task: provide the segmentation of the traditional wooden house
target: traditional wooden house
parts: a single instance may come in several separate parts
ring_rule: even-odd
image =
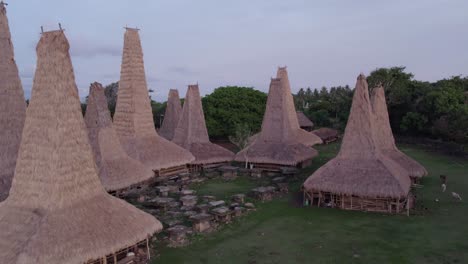
[[[9,28],[5,5],[2,0],[0,3],[0,201],[4,200],[7,196],[11,185],[11,181],[13,176],[25,118],[26,106],[22,85],[19,77],[18,70],[14,57],[14,51]]]
[[[295,109],[288,78],[286,68],[279,68],[277,78],[272,79],[270,85],[265,114],[263,120],[261,132],[253,137],[250,144],[236,155],[235,160],[239,162],[244,162],[250,167],[260,168],[266,170],[280,170],[281,167],[288,166],[296,166],[300,167],[307,166],[313,158],[318,154],[316,150],[309,146],[323,142],[317,136],[304,130],[300,129]]]
[[[324,127],[312,131],[312,133],[313,133],[322,139],[325,145],[326,144],[333,142],[339,139],[339,134],[338,130],[330,128]]]
[[[126,189],[147,184],[155,175],[151,168],[134,159],[130,158],[121,146],[115,130],[113,129],[112,122],[106,98],[104,94],[104,89],[100,83],[91,83],[85,117],[85,122],[87,129],[88,135],[102,184],[107,191],[113,193],[118,193]]]
[[[426,169],[422,165],[399,150],[396,146],[394,137],[390,125],[388,112],[385,97],[384,87],[377,87],[372,90],[371,103],[375,119],[376,143],[382,153],[397,163],[402,167],[407,170],[413,182],[417,182],[424,176],[428,174]]]
[[[152,216],[141,211],[124,201],[107,194],[102,186],[98,176],[82,115],[78,93],[69,52],[69,44],[62,30],[43,32],[37,47],[37,63],[30,104],[28,108],[15,172],[9,197],[0,204],[0,259],[2,264],[33,263],[41,264],[68,263],[116,263],[120,258],[124,258],[129,250],[138,253],[135,249],[142,242],[147,249],[149,237],[162,229],[161,223]]]
[[[195,160],[192,154],[183,148],[161,137],[157,134],[155,129],[149,97],[144,68],[143,55],[138,29],[127,28],[125,34],[123,56],[116,109],[113,123],[118,136],[123,147],[129,156],[152,168],[157,174],[157,176],[164,177],[188,171],[187,164]]]
[[[162,125],[159,131],[159,135],[163,137],[168,140],[172,140],[174,136],[174,133],[179,121],[180,115],[182,111],[182,108],[179,96],[178,90],[174,89],[170,89],[165,113]]]
[[[306,131],[310,132],[314,126],[313,122],[301,111],[297,111],[297,116],[300,128]]]
[[[195,161],[192,162],[190,166],[191,170],[196,171],[208,168],[218,167],[227,163],[234,159],[234,153],[220,146],[210,142],[206,126],[201,99],[198,85],[189,85],[187,91],[181,116],[174,134],[173,142],[183,147],[192,153],[195,157]]]
[[[366,78],[361,74],[357,80],[353,101],[341,148],[337,156],[315,171],[304,183],[304,197],[311,205],[333,207],[348,210],[372,211],[386,213],[408,213],[413,201],[410,191],[411,182],[407,171],[398,164],[381,153],[377,146],[374,119],[371,107]]]

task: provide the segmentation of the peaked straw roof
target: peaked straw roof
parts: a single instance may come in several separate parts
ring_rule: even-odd
[[[287,78],[287,73],[285,68],[279,68],[278,73],[279,78],[274,78],[271,80],[265,113],[262,124],[262,128],[260,133],[252,137],[252,142],[244,149],[236,154],[235,160],[241,162],[264,163],[293,166],[310,159],[318,155],[317,151],[307,146],[313,144],[322,142],[318,137],[304,130],[300,129],[289,85],[289,81]]]
[[[173,142],[183,147],[191,152],[195,157],[193,164],[203,164],[216,163],[230,161],[234,160],[234,153],[220,146],[210,142],[206,126],[199,89],[198,85],[189,85],[187,91],[181,117],[180,118],[174,134]]]
[[[340,151],[336,157],[328,162],[311,175],[304,183],[305,190],[319,190],[337,194],[354,195],[363,197],[382,198],[402,198],[407,197],[410,189],[410,181],[408,173],[400,166],[396,163],[382,154],[376,146],[375,132],[367,82],[365,76],[361,74],[358,78],[349,117]]]
[[[11,181],[13,176],[25,118],[26,106],[22,85],[19,77],[18,70],[14,57],[14,49],[12,43],[4,2],[0,2],[0,125],[0,201],[4,200],[7,196],[11,185]]]
[[[377,146],[379,147],[381,152],[397,163],[409,172],[410,177],[419,178],[427,175],[427,170],[420,164],[400,151],[396,146],[394,137],[390,125],[388,112],[385,97],[384,88],[380,86],[375,88],[372,90],[371,103],[375,119],[376,139]]]
[[[88,101],[85,118],[85,123],[87,127],[88,135],[95,159],[99,174],[102,184],[107,191],[113,191],[128,187],[142,182],[154,177],[154,173],[149,167],[145,166],[140,162],[129,157],[123,149],[120,143],[116,133],[112,126],[112,122],[106,98],[104,94],[104,89],[100,83],[94,82],[90,87]]]
[[[324,141],[331,138],[335,138],[339,136],[339,131],[335,129],[324,127],[311,131],[318,136]]]
[[[31,100],[28,109],[14,177],[9,197],[0,206],[0,259],[3,264],[24,263],[82,263],[92,259],[96,259],[133,245],[162,229],[161,223],[152,216],[141,211],[129,204],[106,193],[99,180],[81,111],[79,97],[69,53],[69,44],[62,30],[43,33],[37,46],[37,65],[33,84]]]
[[[301,111],[297,111],[297,117],[299,124],[300,127],[313,127],[314,125],[312,121]]]
[[[123,54],[116,109],[114,117],[114,127],[119,137],[119,139],[124,149],[131,157],[156,170],[174,167],[186,164],[191,162],[195,159],[188,151],[161,137],[156,133],[148,92],[145,74],[142,49],[138,30],[127,28],[125,33]]]
[[[168,140],[172,140],[174,136],[174,133],[178,123],[180,116],[181,111],[182,113],[182,108],[179,96],[178,90],[174,89],[170,89],[165,113],[162,125],[159,131],[159,135],[163,137]]]

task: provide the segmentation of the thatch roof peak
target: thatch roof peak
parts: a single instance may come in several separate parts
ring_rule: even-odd
[[[14,48],[12,42],[5,6],[2,4],[0,7],[0,77],[0,133],[0,201],[6,198],[11,185],[11,181],[14,173],[25,117],[26,109],[24,94],[18,70],[14,56]]]
[[[408,173],[398,164],[384,156],[379,150],[376,145],[376,134],[374,124],[374,118],[370,102],[367,80],[363,74],[358,76],[352,104],[340,151],[336,157],[321,167],[316,171],[305,181],[304,186],[305,190],[319,190],[337,194],[354,195],[367,197],[406,198],[410,189],[410,181]]]
[[[194,85],[189,85],[187,91],[181,115],[172,141],[190,151],[195,157],[195,163],[201,163],[205,164],[210,163],[229,161],[233,160],[234,153],[210,142],[209,138],[202,106],[201,98],[198,84]]]
[[[147,180],[154,177],[154,173],[150,168],[145,166],[140,162],[129,157],[122,148],[116,133],[112,126],[112,122],[106,98],[104,93],[104,89],[100,83],[95,82],[91,84],[85,118],[85,122],[88,130],[88,136],[93,152],[101,182],[104,187],[107,191],[113,191],[129,187]]]
[[[168,140],[172,140],[174,136],[174,133],[178,123],[180,116],[181,111],[182,113],[182,108],[178,91],[177,89],[170,89],[169,91],[167,104],[162,125],[160,131],[159,129],[159,134],[163,137]]]
[[[410,177],[420,178],[428,174],[426,169],[419,163],[400,151],[396,146],[394,137],[391,129],[385,96],[384,88],[380,85],[372,90],[371,102],[374,118],[376,142],[377,146],[382,153],[393,160],[409,172]]]
[[[186,150],[161,137],[156,133],[151,106],[149,98],[144,66],[142,46],[139,35],[139,31],[126,29],[124,37],[124,44],[121,71],[115,115],[114,116],[114,127],[118,135],[122,145],[129,156],[156,170],[184,165],[194,160],[194,157]]]
[[[14,177],[10,194],[6,201],[0,204],[0,241],[8,241],[8,243],[0,243],[0,258],[5,264],[20,263],[84,263],[90,260],[99,258],[135,244],[162,229],[161,223],[152,216],[141,211],[129,204],[106,193],[98,178],[81,111],[80,103],[69,52],[66,47],[68,43],[64,33],[43,33],[37,48],[37,63],[30,104],[28,109]],[[93,223],[88,223],[91,218]]]
[[[6,15],[6,7],[4,6],[8,5],[2,1],[0,1],[0,14],[5,15]]]

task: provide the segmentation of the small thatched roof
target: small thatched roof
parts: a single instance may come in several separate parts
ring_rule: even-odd
[[[4,200],[7,196],[11,185],[11,181],[13,176],[25,118],[26,106],[22,85],[19,77],[18,70],[14,57],[14,49],[12,43],[4,2],[0,2],[0,125],[0,201]]]
[[[234,153],[220,146],[210,142],[206,126],[201,100],[199,89],[198,85],[189,85],[185,99],[181,116],[174,134],[173,142],[183,147],[191,152],[195,157],[193,164],[205,164],[232,161],[234,158]]]
[[[112,126],[112,122],[106,98],[104,94],[104,89],[100,83],[94,82],[90,87],[87,109],[86,110],[85,121],[88,131],[88,135],[95,159],[101,181],[104,187],[108,191],[112,191],[122,189],[147,180],[153,177],[154,173],[149,167],[145,166],[140,162],[129,157],[123,149],[120,143],[116,133]]]
[[[303,128],[312,128],[314,125],[312,121],[301,111],[296,111],[299,124],[300,127]]]
[[[277,78],[271,79],[265,114],[263,120],[261,132],[253,137],[253,142],[237,154],[235,160],[241,162],[266,163],[293,166],[301,162],[315,157],[318,153],[312,148],[306,146],[306,142],[310,142],[310,138],[306,134],[312,134],[299,128],[297,117],[289,87],[284,80]],[[321,141],[317,136],[313,135],[312,139],[316,138]],[[279,71],[284,70],[281,67]]]
[[[370,103],[369,93],[365,76],[360,75],[357,80],[353,101],[349,117],[340,151],[336,157],[324,165],[315,172],[305,181],[304,186],[305,190],[319,190],[336,194],[353,195],[364,197],[400,198],[407,197],[411,184],[408,173],[396,163],[382,154],[376,146],[375,131],[373,121],[373,115]]]
[[[143,53],[139,36],[138,30],[127,28],[124,39],[124,46],[121,71],[116,109],[114,117],[114,127],[119,137],[121,143],[124,149],[131,157],[156,170],[178,166],[192,162],[195,158],[188,151],[161,137],[156,132],[148,92],[145,74],[143,58]]]
[[[159,131],[159,135],[163,137],[168,140],[172,140],[174,136],[174,133],[178,123],[180,116],[181,111],[182,113],[182,108],[179,96],[178,90],[174,89],[170,89],[165,113],[162,125]]]
[[[410,177],[420,178],[427,175],[427,170],[419,163],[400,151],[396,146],[392,131],[390,125],[388,112],[385,97],[384,87],[377,87],[372,90],[371,102],[375,120],[376,142],[382,153],[393,160],[409,172]]]
[[[339,135],[339,131],[331,128],[324,127],[312,131],[312,133],[316,134],[319,137],[324,141],[333,138],[337,138]]]
[[[161,223],[152,216],[141,211],[124,201],[107,194],[99,180],[81,111],[80,103],[69,52],[69,44],[62,30],[43,33],[37,47],[37,64],[30,104],[28,108],[15,172],[9,197],[0,206],[0,261],[5,264],[22,263],[83,263],[91,259],[96,259],[133,245],[162,229]]]

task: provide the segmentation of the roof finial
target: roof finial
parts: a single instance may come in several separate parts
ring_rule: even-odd
[[[43,26],[41,26],[41,34],[44,33]]]
[[[62,23],[58,23],[60,31],[61,30],[63,30],[61,24]]]

